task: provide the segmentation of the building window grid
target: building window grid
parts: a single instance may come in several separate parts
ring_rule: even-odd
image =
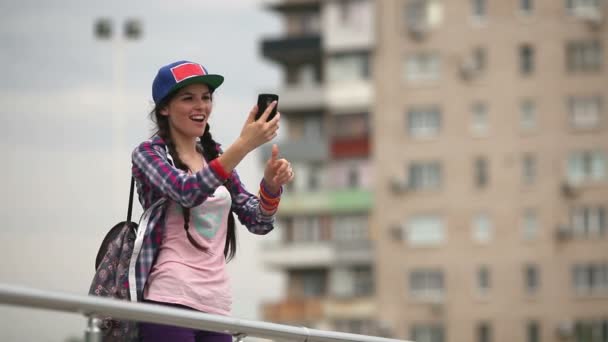
[[[488,185],[489,181],[488,168],[488,162],[486,158],[482,157],[479,157],[474,160],[474,183],[476,187],[480,189],[484,188]]]
[[[526,294],[531,295],[537,293],[540,287],[540,273],[539,269],[537,265],[530,264],[525,266],[524,270],[525,286]]]
[[[489,293],[491,286],[491,278],[490,269],[486,266],[482,266],[478,268],[477,273],[477,287],[479,294],[483,295],[487,295]]]
[[[537,162],[536,157],[532,154],[525,154],[522,159],[522,183],[525,185],[531,185],[535,183],[537,178]]]
[[[528,240],[532,240],[538,237],[539,225],[538,213],[535,209],[529,208],[524,211],[523,215],[522,230],[524,239]]]
[[[415,270],[411,271],[409,276],[410,294],[412,298],[428,300],[442,300],[444,293],[444,279],[443,272],[439,270],[433,270],[427,269],[425,270]]]
[[[434,105],[429,107],[419,107],[410,109],[407,114],[408,128],[408,132],[411,137],[430,137],[437,136],[441,128],[442,115],[440,109]]]
[[[608,342],[608,319],[589,319],[585,320],[577,320],[574,325],[574,342]]]
[[[471,121],[472,119],[471,128],[475,134],[486,134],[488,130],[488,109],[486,104],[481,102],[477,102],[472,105],[470,111],[471,109]]]
[[[568,162],[568,181],[575,184],[592,181],[602,181],[606,179],[607,169],[605,153],[603,151],[585,150],[583,151],[577,151],[570,154]]]
[[[541,340],[540,329],[540,325],[538,321],[529,321],[526,326],[526,342],[540,342]]]
[[[603,53],[601,42],[598,40],[591,40],[587,41],[576,41],[568,42],[566,46],[566,67],[569,72],[593,72],[600,71],[602,67]]]
[[[411,339],[412,341],[421,342],[445,342],[445,334],[444,329],[442,325],[432,324],[417,324],[412,326],[410,331]]]
[[[606,207],[602,206],[593,206],[588,205],[584,206],[578,206],[571,209],[570,220],[571,225],[574,236],[586,238],[603,237],[607,235],[608,231],[607,212]]]
[[[489,322],[480,322],[477,326],[477,342],[491,342],[492,340],[492,331],[491,326]]]
[[[409,164],[408,173],[408,184],[411,189],[418,190],[435,190],[440,188],[442,180],[441,181],[442,176],[441,165],[439,162],[413,162]]]
[[[600,96],[584,97],[573,97],[568,98],[568,105],[570,124],[573,128],[589,129],[598,127],[600,123],[602,108],[602,100]]]
[[[608,293],[608,263],[589,263],[585,264],[577,264],[573,266],[573,283],[576,294],[581,295],[587,295],[604,294]]]
[[[519,59],[520,73],[523,75],[529,75],[534,72],[535,64],[535,54],[534,47],[529,44],[522,44],[519,49]]]
[[[439,79],[441,65],[439,53],[434,52],[421,52],[423,53],[418,53],[407,56],[405,60],[404,71],[404,77],[406,81],[431,81]]]

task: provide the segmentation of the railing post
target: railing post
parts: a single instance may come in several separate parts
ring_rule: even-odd
[[[85,342],[102,342],[102,332],[100,328],[101,320],[98,318],[94,316],[89,316],[88,319],[87,327],[85,330]]]

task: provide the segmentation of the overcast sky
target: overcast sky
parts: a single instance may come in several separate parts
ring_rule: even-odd
[[[130,152],[136,144],[150,135],[151,81],[160,66],[179,59],[193,60],[206,66],[210,72],[225,75],[226,81],[217,93],[211,119],[212,133],[223,145],[229,145],[237,136],[258,92],[275,89],[280,83],[279,69],[261,58],[259,43],[262,36],[279,35],[281,30],[279,18],[263,8],[261,1],[161,0],[101,1],[79,0],[0,0],[0,152],[3,157],[1,172],[4,185],[0,195],[0,213],[3,223],[0,233],[0,282],[86,295],[93,272],[94,259],[98,246],[107,230],[124,216],[128,194]],[[259,258],[259,248],[277,238],[277,234],[264,237],[253,236],[240,228],[239,254],[230,266],[235,301],[232,314],[239,318],[258,319],[260,302],[279,298],[283,291],[283,280],[278,274],[266,271]],[[82,336],[85,320],[78,316],[4,307],[0,307],[0,341],[61,341],[70,336]],[[143,22],[143,37],[138,41],[124,41],[117,37],[110,41],[95,40],[92,24],[102,16],[114,20],[117,36],[126,18],[135,17]],[[261,176],[261,155],[248,156],[237,169],[250,189],[254,191]]]

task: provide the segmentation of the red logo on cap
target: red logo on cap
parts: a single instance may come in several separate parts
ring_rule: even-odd
[[[176,82],[180,82],[185,79],[195,76],[201,76],[206,75],[206,72],[202,66],[198,64],[192,63],[185,63],[180,65],[179,65],[172,68],[171,71],[173,75]]]

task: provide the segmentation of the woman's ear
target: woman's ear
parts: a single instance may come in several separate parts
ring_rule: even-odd
[[[165,106],[160,109],[159,113],[164,116],[168,116],[169,115],[169,111],[168,106]]]

